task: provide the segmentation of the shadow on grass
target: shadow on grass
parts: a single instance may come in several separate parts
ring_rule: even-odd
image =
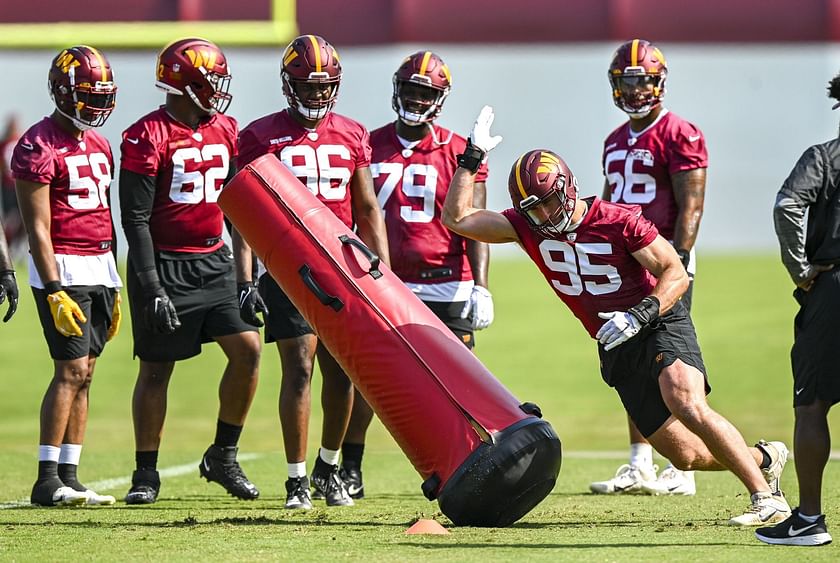
[[[752,547],[766,549],[765,545],[757,542],[745,543],[733,542],[729,543],[721,542],[693,542],[689,545],[682,543],[646,543],[642,542],[628,543],[598,543],[594,544],[588,543],[573,544],[553,543],[498,543],[494,542],[482,543],[425,543],[399,542],[392,544],[396,546],[413,547],[426,550],[457,549],[463,548],[468,549],[490,549],[511,548],[534,549],[595,549],[614,548],[618,549],[629,548],[638,548],[642,549],[659,548],[671,550],[681,547],[687,547],[692,548],[701,546],[710,547]]]

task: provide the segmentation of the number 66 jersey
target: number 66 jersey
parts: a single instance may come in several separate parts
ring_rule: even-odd
[[[156,186],[150,221],[150,229],[155,251],[190,253],[211,253],[222,246],[223,215],[217,204],[218,196],[229,174],[231,161],[236,155],[236,141],[238,129],[235,119],[218,113],[202,120],[196,130],[172,118],[162,107],[141,118],[124,132],[121,147],[121,168],[145,176],[155,176]]]

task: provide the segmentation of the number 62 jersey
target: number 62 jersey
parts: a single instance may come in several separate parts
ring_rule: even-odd
[[[222,246],[223,215],[217,203],[218,196],[228,176],[232,159],[236,156],[237,122],[231,117],[218,113],[205,119],[194,129],[174,119],[162,107],[141,118],[124,132],[121,147],[121,168],[142,175],[155,177],[156,187],[150,223],[150,228],[155,251],[190,253],[210,253]]]

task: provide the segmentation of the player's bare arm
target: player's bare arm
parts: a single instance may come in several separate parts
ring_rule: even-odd
[[[671,177],[672,187],[678,210],[674,233],[673,246],[679,250],[688,251],[694,247],[703,213],[706,181],[706,168],[699,168],[675,173]]]
[[[358,232],[361,239],[367,246],[377,254],[384,263],[390,264],[387,234],[382,213],[377,201],[372,176],[368,166],[355,170],[351,184],[353,215],[358,228]]]
[[[467,239],[466,252],[476,286],[488,287],[489,246],[485,243],[471,239]],[[486,209],[486,186],[485,182],[475,182],[473,192],[473,207],[480,209]]]
[[[49,185],[22,180],[16,180],[16,191],[22,218],[25,225],[32,257],[39,275],[44,282],[59,280],[59,275],[50,234],[51,222],[51,214],[49,196]]]
[[[611,201],[612,189],[611,185],[610,184],[607,180],[605,180],[603,189],[602,194],[601,198],[605,201]]]
[[[240,234],[236,228],[231,228],[231,240],[234,257],[237,283],[253,282],[253,257],[252,250],[248,244]]]
[[[689,278],[673,246],[661,236],[657,236],[652,243],[632,254],[637,261],[657,278],[657,283],[650,295],[659,299],[660,315],[672,308],[687,289],[689,284]]]
[[[449,229],[465,237],[482,242],[491,243],[518,242],[518,237],[511,223],[500,213],[484,209],[476,208],[473,203],[474,179],[476,175],[463,168],[459,168],[454,175],[444,203],[442,215],[442,222]]]

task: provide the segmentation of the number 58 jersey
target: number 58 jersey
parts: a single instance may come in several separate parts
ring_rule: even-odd
[[[237,123],[233,118],[219,113],[203,120],[195,130],[172,117],[161,107],[136,121],[124,132],[121,147],[121,168],[142,175],[155,177],[156,188],[150,222],[150,228],[155,251],[191,253],[208,253],[222,247],[223,215],[217,203],[218,196],[229,174],[230,164],[236,153]]]

